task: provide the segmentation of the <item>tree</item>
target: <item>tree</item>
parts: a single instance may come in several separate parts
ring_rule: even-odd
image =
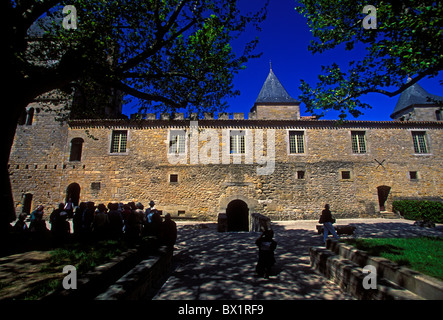
[[[443,67],[443,5],[440,1],[423,0],[411,1],[407,0],[367,1],[301,0],[295,9],[306,18],[313,35],[319,40],[312,40],[308,48],[313,53],[321,53],[344,44],[345,50],[352,51],[356,45],[365,47],[367,54],[361,60],[349,62],[349,66],[340,66],[336,63],[329,66],[322,66],[322,73],[318,77],[319,81],[314,88],[303,80],[300,86],[302,93],[299,99],[306,104],[308,112],[315,113],[315,109],[326,110],[332,109],[340,111],[340,118],[345,119],[348,113],[356,117],[362,114],[361,109],[372,107],[359,99],[367,93],[378,93],[391,97],[396,96],[421,79],[435,77]],[[366,5],[373,5],[377,12],[363,11]],[[364,28],[363,23],[364,19],[376,28],[370,29]],[[376,22],[368,16],[375,14],[377,18]],[[407,77],[411,77],[410,81],[406,82]]]
[[[258,40],[254,39],[246,44],[242,55],[235,55],[230,45],[231,41],[241,35],[250,26],[258,28],[266,15],[266,6],[257,13],[241,14],[235,0],[72,0],[67,1],[53,0],[3,0],[0,5],[0,24],[3,34],[4,80],[1,87],[5,114],[1,119],[2,145],[0,159],[1,202],[4,206],[0,216],[0,225],[4,228],[15,216],[11,188],[7,166],[18,119],[27,105],[40,95],[55,89],[77,88],[83,84],[93,82],[105,87],[119,90],[137,99],[141,108],[155,108],[162,111],[192,110],[196,112],[222,110],[227,106],[222,99],[240,94],[233,87],[232,81],[235,74],[241,70],[249,59],[260,56],[254,52]],[[41,32],[37,38],[29,35],[30,27],[37,24]]]

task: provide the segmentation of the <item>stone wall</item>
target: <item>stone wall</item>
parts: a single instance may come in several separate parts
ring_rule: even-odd
[[[78,120],[61,126],[40,113],[36,118],[35,126],[19,126],[10,161],[10,171],[17,211],[21,210],[24,193],[33,193],[33,208],[41,203],[51,208],[65,201],[68,186],[74,184],[80,186],[80,201],[93,201],[97,203],[140,201],[146,206],[153,199],[158,209],[176,215],[216,221],[218,213],[225,212],[230,201],[240,199],[248,205],[249,211],[264,214],[274,219],[316,219],[325,203],[329,203],[333,212],[340,217],[361,217],[377,215],[380,210],[377,186],[391,186],[385,207],[390,210],[392,201],[398,198],[441,198],[443,169],[443,125],[407,122],[350,122],[339,126],[333,121],[214,120],[200,120],[193,134],[199,134],[198,148],[194,148],[189,120]],[[271,158],[276,161],[270,174],[261,175],[256,172],[260,166],[255,155],[248,164],[243,157],[239,164],[229,152],[229,131],[231,130],[244,130],[251,138],[253,156],[257,147],[256,140],[263,131],[264,155],[270,157],[264,164],[271,167]],[[178,129],[187,131],[187,153],[181,164],[173,164],[168,156],[169,132]],[[126,152],[113,155],[110,151],[112,130],[127,130],[128,139]],[[289,130],[304,131],[305,152],[301,154],[289,154]],[[411,131],[426,131],[430,154],[414,154]],[[365,131],[367,153],[355,155],[352,150],[351,131]],[[84,139],[81,161],[69,161],[70,140],[80,138]],[[218,160],[208,164],[203,163],[202,155],[210,155],[213,145],[218,147]],[[268,147],[267,139],[270,132],[275,133],[275,158]],[[409,171],[418,172],[418,179],[410,180]],[[350,172],[349,179],[343,179],[342,171]],[[170,182],[170,174],[177,175],[177,182]],[[214,144],[209,144],[212,138],[217,139]],[[211,130],[213,136],[203,134]]]

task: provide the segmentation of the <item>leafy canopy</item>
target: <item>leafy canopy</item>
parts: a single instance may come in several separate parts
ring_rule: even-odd
[[[58,62],[51,67],[56,68],[60,65],[70,65],[69,70],[76,75],[71,76],[76,85],[81,85],[80,78],[87,79],[84,83],[95,81],[106,87],[117,89],[132,97],[130,100],[136,103],[141,110],[152,109],[160,111],[176,111],[183,109],[195,112],[222,110],[226,107],[225,99],[240,94],[233,87],[232,81],[235,74],[245,67],[247,60],[261,56],[254,51],[259,39],[253,39],[245,45],[243,54],[236,56],[230,43],[244,32],[250,26],[257,27],[266,17],[266,5],[260,12],[244,14],[238,9],[237,0],[73,0],[55,1],[46,7],[40,18],[40,29],[45,31],[42,38],[50,40],[51,46],[32,51],[35,57],[41,51],[48,58]],[[68,16],[61,13],[64,5],[71,5],[75,7],[77,15],[77,30],[62,28],[62,19]]]
[[[320,116],[324,115],[324,111],[332,109],[340,111],[340,118],[344,120],[349,112],[354,118],[362,114],[361,109],[370,108],[368,104],[361,102],[360,97],[368,93],[379,93],[392,97],[398,94],[424,77],[435,77],[443,67],[443,3],[439,1],[422,0],[412,1],[391,1],[317,0],[300,0],[295,10],[306,17],[313,36],[318,39],[311,42],[308,48],[312,53],[321,53],[344,44],[346,50],[352,51],[356,45],[364,46],[367,53],[361,60],[350,61],[348,66],[340,66],[336,63],[322,67],[322,73],[318,77],[319,82],[313,87],[303,80],[300,86],[302,93],[299,99],[305,103],[309,112],[314,113],[318,110],[322,110]],[[363,14],[363,7],[369,4],[376,7],[377,23],[376,29],[364,29],[362,23],[367,14]],[[408,76],[412,78],[409,82],[405,83]]]

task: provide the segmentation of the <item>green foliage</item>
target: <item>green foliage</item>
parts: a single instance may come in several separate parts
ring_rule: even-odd
[[[253,51],[258,43],[256,38],[245,44],[244,54],[237,56],[233,51],[230,43],[244,33],[249,25],[257,27],[266,17],[266,7],[258,13],[243,14],[239,11],[236,0],[208,0],[204,1],[184,0],[161,1],[155,0],[70,0],[61,2],[59,6],[50,9],[46,15],[52,17],[51,24],[46,24],[46,37],[61,44],[58,53],[63,59],[72,56],[79,64],[79,73],[81,77],[108,87],[120,90],[130,96],[128,101],[136,102],[141,109],[149,109],[162,112],[181,112],[185,110],[195,112],[207,112],[222,111],[227,107],[225,99],[240,94],[233,87],[233,78],[244,66],[247,60],[261,56]],[[60,27],[60,12],[64,5],[72,5],[76,8],[78,17],[78,30],[66,30]]]
[[[443,4],[437,1],[425,0],[399,2],[389,1],[368,1],[301,0],[295,9],[307,19],[313,35],[319,40],[313,40],[307,49],[314,53],[321,53],[343,45],[346,51],[351,51],[356,46],[363,47],[367,53],[362,59],[349,62],[349,66],[340,66],[336,64],[322,68],[322,74],[318,76],[319,81],[314,88],[303,80],[300,87],[302,91],[300,98],[306,105],[309,112],[314,113],[320,110],[320,116],[324,115],[324,111],[332,109],[340,111],[340,118],[345,119],[348,113],[355,117],[362,114],[361,110],[371,107],[367,104],[362,102],[359,97],[371,92],[384,94],[390,97],[395,96],[422,78],[436,76],[443,67],[443,33],[441,27],[443,23]],[[362,13],[364,6],[370,4],[377,8],[377,29],[363,29],[362,21],[366,15]],[[412,77],[412,81],[405,85],[407,76]],[[393,87],[397,89],[392,92],[388,91]]]
[[[393,210],[399,212],[405,218],[411,220],[420,220],[424,219],[432,221],[436,223],[443,223],[443,203],[441,202],[421,200],[398,200],[393,202]]]

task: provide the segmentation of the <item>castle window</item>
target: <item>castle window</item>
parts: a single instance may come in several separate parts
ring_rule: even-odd
[[[71,140],[71,148],[69,161],[81,161],[82,150],[82,146],[84,141],[82,138],[75,138]]]
[[[169,178],[169,182],[172,183],[178,183],[178,174],[170,174]]]
[[[295,154],[304,153],[305,151],[304,135],[304,131],[289,131],[289,150],[290,154]]]
[[[172,154],[184,154],[186,151],[186,132],[183,130],[171,130],[170,132],[169,147],[169,153]]]
[[[305,177],[305,171],[297,171],[297,179],[304,179]]]
[[[91,185],[91,190],[99,191],[101,188],[101,183],[99,182],[92,182]]]
[[[412,132],[413,141],[414,149],[415,153],[420,154],[424,154],[428,153],[428,149],[426,141],[426,132],[416,131],[418,132]]]
[[[410,180],[418,180],[418,172],[416,171],[409,171],[409,176]]]
[[[245,152],[245,131],[239,130],[231,130],[230,133],[230,153],[233,154],[244,154]]]
[[[32,125],[33,121],[34,113],[34,108],[30,108],[27,112],[26,125]]]
[[[341,179],[344,180],[350,180],[351,178],[351,172],[349,171],[341,171]]]
[[[436,110],[435,112],[436,116],[436,120],[439,121],[443,120],[442,119],[441,110]]]
[[[119,130],[117,131],[113,131],[112,133],[111,148],[110,152],[113,153],[124,153],[126,152],[127,140],[127,131],[125,130]]]
[[[363,131],[352,131],[351,133],[352,149],[353,153],[361,154],[366,153],[366,147],[365,136],[365,132]]]

